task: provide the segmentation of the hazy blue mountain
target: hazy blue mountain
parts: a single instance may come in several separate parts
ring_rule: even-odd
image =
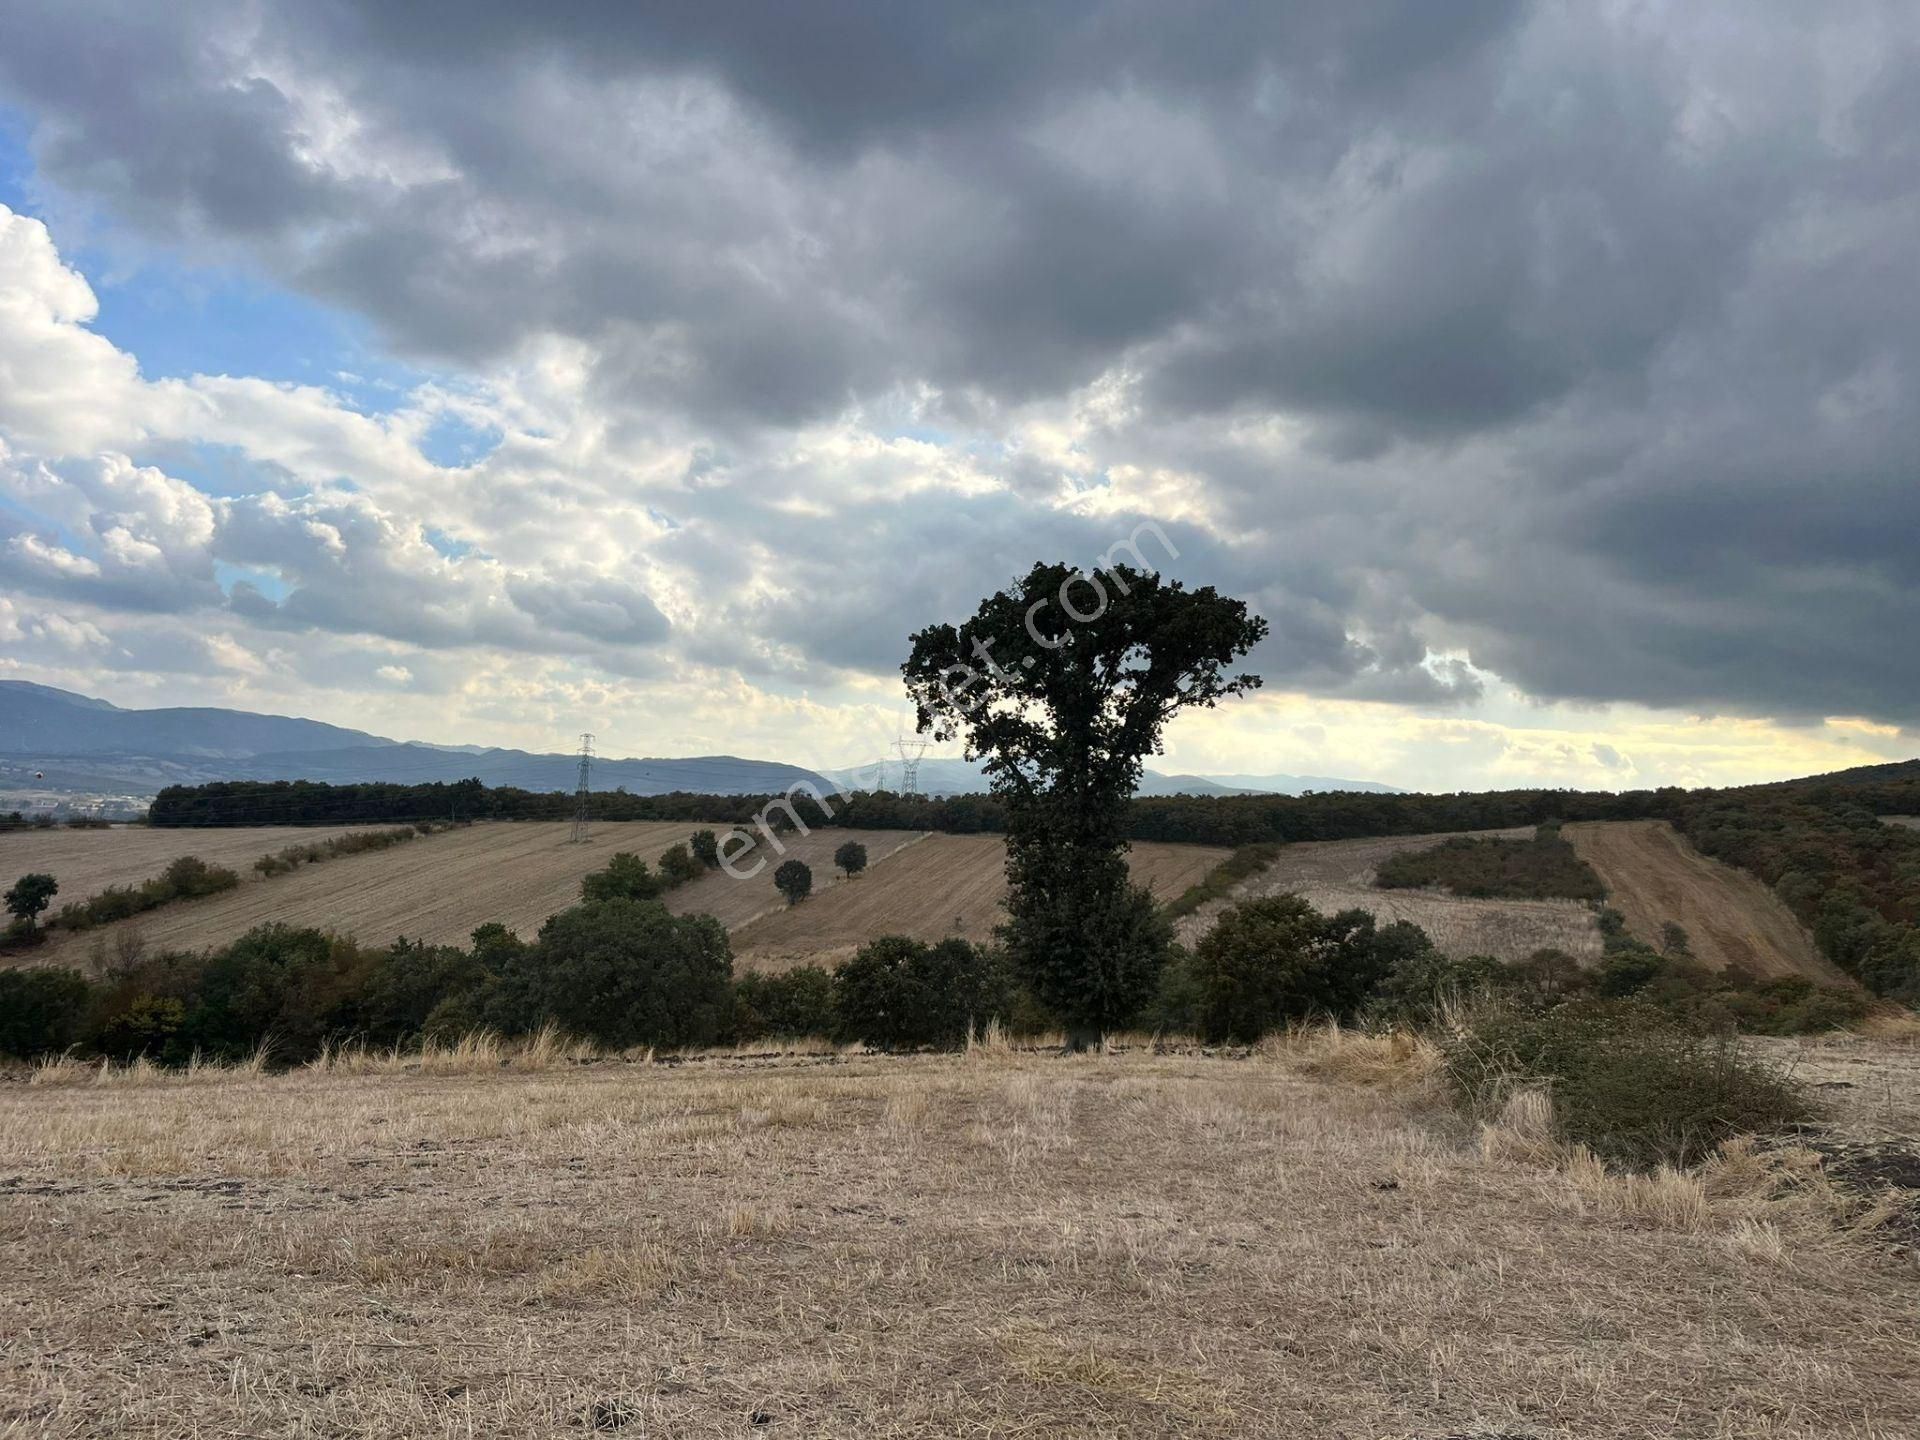
[[[307,779],[331,783],[455,781],[476,776],[486,784],[549,791],[575,788],[578,756],[461,745],[405,743],[316,721],[213,708],[125,709],[97,699],[27,682],[0,681],[0,790],[150,795],[169,784],[191,784],[230,779]],[[823,777],[801,767],[729,756],[594,760],[593,788],[647,794],[686,790],[714,793],[773,793],[799,781],[830,789]]]
[[[105,701],[27,682],[0,681],[0,754],[238,757],[269,751],[319,751],[394,743],[368,733],[310,720],[219,708],[181,707],[140,710],[122,708]]]
[[[1145,796],[1257,793],[1300,794],[1308,790],[1404,793],[1376,782],[1290,775],[1230,776],[1173,775],[1147,770],[1136,793]],[[988,787],[979,764],[962,759],[929,756],[920,760],[916,785],[922,794],[945,795],[984,792]],[[861,766],[830,768],[820,772],[842,789],[903,789],[902,762],[897,758]]]
[[[488,786],[508,786],[537,791],[573,790],[577,782],[577,754],[537,753],[498,748],[454,751],[436,746],[409,743],[320,752],[258,755],[230,763],[230,779],[305,779],[334,783],[385,781],[400,783],[449,782],[476,776]],[[830,792],[831,784],[814,772],[790,765],[725,756],[664,758],[595,758],[591,772],[592,788],[602,791],[624,789],[637,795],[689,791],[717,794],[755,794],[779,792],[800,781]]]

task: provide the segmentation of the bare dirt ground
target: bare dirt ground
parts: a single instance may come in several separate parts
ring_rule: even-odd
[[[260,878],[249,868],[258,857],[293,844],[310,843],[361,830],[392,828],[376,824],[338,827],[180,828],[115,827],[110,829],[0,831],[0,890],[28,871],[52,873],[61,887],[54,906],[83,899],[113,885],[135,885],[162,872],[170,862],[187,854],[234,869],[248,882]]]
[[[794,908],[775,911],[734,935],[735,950],[742,968],[776,970],[807,961],[834,965],[867,940],[883,934],[903,934],[930,941],[955,936],[986,942],[1003,919],[1005,842],[996,835],[928,834],[853,881]],[[1200,879],[1231,852],[1217,847],[1141,842],[1130,847],[1129,864],[1134,878],[1163,900],[1175,896]]]
[[[903,1436],[1527,1437],[1895,1440],[1920,1434],[1912,1261],[1721,1173],[1635,1181],[1516,1157],[1424,1107],[1416,1089],[1361,1088],[1282,1048],[1264,1055],[721,1056],[680,1065],[603,1063],[525,1072],[207,1075],[109,1083],[0,1085],[0,1433],[27,1436]]]
[[[1358,907],[1373,913],[1382,925],[1403,919],[1424,928],[1443,952],[1454,956],[1491,955],[1509,961],[1523,959],[1542,948],[1556,948],[1583,960],[1597,958],[1601,951],[1597,921],[1584,904],[1569,900],[1483,900],[1458,897],[1436,890],[1381,890],[1372,884],[1377,866],[1394,853],[1429,848],[1460,833],[1523,839],[1534,833],[1530,828],[1300,843],[1285,846],[1272,866],[1241,883],[1225,900],[1213,902],[1180,922],[1180,938],[1190,944],[1208,931],[1221,910],[1244,899],[1298,892],[1323,913]]]
[[[700,826],[676,822],[595,822],[586,844],[570,844],[570,823],[490,822],[459,828],[382,851],[334,859],[202,900],[182,902],[118,924],[54,938],[31,953],[32,963],[91,965],[138,937],[149,950],[192,950],[225,944],[256,925],[275,921],[334,930],[373,945],[402,936],[438,943],[464,943],[477,926],[494,920],[530,938],[550,915],[575,902],[581,878],[623,850],[652,862]],[[676,913],[712,913],[731,927],[780,904],[769,866],[751,881],[716,873],[670,892],[666,902]],[[860,839],[876,859],[914,838],[915,832],[822,830],[787,841],[789,853],[813,866],[816,887],[832,887],[831,851],[843,839]],[[206,855],[228,832],[191,831],[191,853]],[[270,832],[248,831],[253,856],[274,847],[257,838]]]
[[[1565,827],[1566,836],[1607,885],[1610,904],[1624,915],[1632,935],[1658,946],[1664,922],[1675,921],[1686,929],[1693,952],[1701,962],[1716,969],[1735,964],[1763,978],[1801,975],[1825,985],[1850,986],[1855,983],[1818,953],[1811,936],[1773,892],[1753,876],[1700,854],[1664,820],[1578,823]]]

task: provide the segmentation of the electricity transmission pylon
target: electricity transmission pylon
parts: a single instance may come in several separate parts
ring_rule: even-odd
[[[590,766],[593,755],[593,736],[590,732],[581,734],[581,746],[579,758],[575,808],[571,838],[571,843],[584,843],[589,837]]]
[[[910,739],[903,734],[896,741],[896,746],[901,756],[903,772],[902,795],[911,796],[918,794],[918,775],[920,761],[931,742],[917,737]]]

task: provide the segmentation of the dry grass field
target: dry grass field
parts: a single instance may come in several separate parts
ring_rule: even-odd
[[[494,822],[462,827],[387,850],[331,860],[201,900],[178,903],[127,921],[76,934],[60,934],[32,953],[33,964],[90,964],[138,937],[150,949],[197,949],[224,944],[258,924],[274,921],[330,929],[376,945],[403,935],[438,943],[463,943],[477,926],[495,920],[530,938],[550,915],[576,901],[581,877],[624,849],[652,862],[698,827],[689,823],[597,822],[587,843],[572,845],[568,823]],[[711,912],[732,928],[783,902],[771,884],[772,864],[752,881],[716,873],[670,892],[667,904],[678,913]],[[831,851],[847,837],[862,840],[876,860],[914,838],[915,832],[823,830],[787,841],[788,852],[813,866],[816,887],[832,887]],[[188,831],[186,852],[203,855],[231,843],[232,831]],[[142,844],[153,831],[86,832],[111,850],[112,842]],[[284,832],[247,830],[248,860],[281,843],[262,838]],[[295,840],[326,832],[292,831]]]
[[[1920,816],[1888,816],[1882,818],[1888,823],[1902,826],[1908,828],[1920,829]]]
[[[54,906],[84,898],[113,885],[135,885],[162,872],[170,862],[187,854],[234,869],[248,882],[259,879],[250,867],[260,855],[292,845],[320,841],[358,830],[392,828],[378,825],[332,827],[186,828],[151,829],[143,826],[123,826],[106,829],[0,831],[0,890],[28,871],[52,873],[61,887]]]
[[[1741,1145],[1699,1174],[1623,1179],[1541,1145],[1524,1116],[1481,1133],[1431,1106],[1419,1047],[1320,1036],[1252,1055],[980,1053],[941,1057],[718,1055],[685,1063],[501,1064],[497,1057],[262,1075],[209,1073],[0,1085],[0,1427],[5,1436],[907,1436],[1620,1437],[1891,1440],[1920,1434],[1914,1262],[1859,1226],[1804,1150],[1763,1155]],[[1875,1093],[1861,1041],[1840,1106]]]
[[[1810,935],[1781,900],[1756,877],[1700,854],[1664,820],[1569,824],[1564,834],[1607,886],[1610,904],[1624,915],[1631,934],[1658,946],[1663,922],[1674,921],[1686,928],[1694,954],[1713,969],[1735,964],[1764,979],[1799,974],[1824,985],[1853,986],[1853,981],[1819,954]]]
[[[904,934],[930,941],[955,935],[986,942],[1003,919],[1005,842],[993,835],[927,834],[855,880],[790,909],[778,909],[733,936],[742,969],[783,969],[800,962],[837,963],[865,941],[882,934]],[[1131,847],[1128,861],[1134,878],[1163,900],[1181,893],[1232,852],[1216,847],[1140,842]]]
[[[1601,948],[1597,922],[1583,903],[1569,900],[1477,900],[1431,890],[1384,890],[1373,887],[1376,866],[1395,853],[1432,847],[1453,834],[1433,834],[1291,844],[1281,850],[1274,865],[1242,882],[1226,900],[1211,903],[1180,922],[1180,937],[1190,943],[1205,932],[1223,907],[1247,899],[1296,892],[1325,913],[1355,906],[1374,913],[1382,925],[1403,919],[1423,927],[1443,952],[1458,956],[1481,954],[1517,961],[1542,948],[1554,947],[1581,959],[1597,959]],[[1465,833],[1516,838],[1531,836],[1532,828]]]

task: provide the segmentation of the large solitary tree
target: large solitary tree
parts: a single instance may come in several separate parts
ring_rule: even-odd
[[[1151,994],[1171,937],[1147,891],[1130,883],[1125,861],[1127,808],[1148,755],[1159,752],[1164,726],[1183,708],[1206,707],[1259,686],[1258,676],[1228,669],[1266,634],[1267,625],[1240,601],[1121,565],[1085,573],[1065,564],[1039,564],[1011,587],[987,598],[966,623],[933,625],[915,635],[903,672],[921,730],[965,742],[967,758],[980,761],[1008,814],[1008,956],[1037,997],[1066,1023],[1076,1046],[1128,1021]]]

